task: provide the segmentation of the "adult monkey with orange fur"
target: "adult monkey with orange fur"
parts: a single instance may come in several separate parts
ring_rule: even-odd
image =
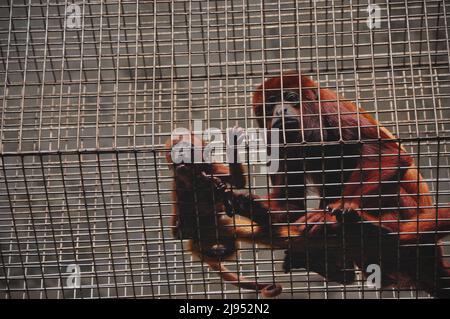
[[[246,182],[242,165],[237,163],[231,163],[228,167],[224,165],[215,163],[193,163],[190,155],[181,152],[197,149],[202,152],[205,146],[204,142],[193,135],[189,134],[168,141],[165,146],[171,151],[166,153],[166,159],[174,176],[172,195],[174,204],[171,222],[174,237],[180,239],[188,239],[188,248],[194,256],[206,263],[221,276],[223,280],[242,288],[260,291],[264,297],[274,297],[280,294],[282,289],[278,284],[257,283],[230,271],[221,262],[236,255],[236,239],[252,238],[252,228],[248,221],[237,218],[231,218],[219,212],[225,212],[223,197],[226,185],[236,188],[243,188]],[[178,156],[187,156],[187,158],[179,158],[174,161],[172,157],[174,153]]]
[[[308,77],[293,72],[266,81],[253,93],[253,107],[259,126],[283,131],[279,171],[271,176],[272,191],[267,198],[242,194],[231,194],[233,204],[229,214],[237,214],[251,218],[261,226],[261,231],[272,234],[278,238],[288,238],[295,234],[306,235],[311,238],[324,237],[331,234],[338,237],[343,244],[324,258],[322,252],[313,252],[305,258],[304,252],[299,253],[296,248],[288,250],[284,266],[286,271],[296,268],[309,268],[335,281],[348,282],[354,279],[354,264],[364,271],[367,265],[381,263],[382,286],[414,286],[442,298],[450,298],[449,282],[444,277],[450,276],[439,241],[450,227],[450,209],[435,207],[427,185],[418,171],[412,158],[390,132],[362,109],[329,89],[319,89],[317,83]],[[321,197],[320,212],[305,212],[306,184],[314,184],[313,190]],[[286,226],[282,224],[295,222],[296,225]],[[294,246],[297,239],[289,238]],[[276,212],[283,207],[284,211]]]

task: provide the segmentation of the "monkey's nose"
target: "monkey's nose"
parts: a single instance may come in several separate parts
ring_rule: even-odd
[[[276,117],[277,116],[281,116],[284,112],[285,116],[288,112],[288,109],[286,107],[280,108],[282,107],[278,108],[275,112]]]

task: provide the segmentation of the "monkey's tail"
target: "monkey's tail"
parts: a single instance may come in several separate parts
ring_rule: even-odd
[[[207,264],[214,270],[220,273],[221,278],[228,282],[229,282],[238,287],[246,289],[259,291],[263,297],[270,298],[276,297],[281,294],[282,290],[282,286],[278,284],[259,283],[250,280],[244,277],[232,272],[221,263],[217,261],[206,260]]]

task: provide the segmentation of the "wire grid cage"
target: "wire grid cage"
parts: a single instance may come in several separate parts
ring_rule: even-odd
[[[223,130],[236,124],[248,129],[256,126],[250,100],[251,93],[264,79],[286,70],[297,69],[361,105],[399,138],[413,156],[429,186],[434,200],[442,205],[449,202],[450,72],[449,23],[450,3],[444,0],[370,1],[381,8],[381,26],[371,29],[367,25],[367,1],[298,0],[258,1],[249,0],[203,1],[146,1],[142,0],[80,1],[9,0],[0,2],[0,102],[1,171],[0,175],[0,297],[5,298],[89,298],[114,297],[209,298],[254,298],[258,295],[221,281],[217,275],[183,249],[182,241],[172,238],[169,219],[172,213],[172,179],[164,155],[164,143],[176,127],[191,128],[194,120],[202,120],[203,128],[214,127]],[[317,274],[300,269],[287,275],[281,269],[283,252],[248,244],[240,248],[236,259],[227,263],[231,269],[238,269],[248,277],[269,281],[274,279],[284,286],[283,298],[368,298],[429,297],[424,292],[413,290],[386,289],[382,292],[365,287],[360,281],[347,285],[328,282]],[[257,173],[257,167],[250,167],[249,178],[256,192],[264,193],[267,187],[266,176]],[[71,267],[79,267],[81,287],[66,286]]]

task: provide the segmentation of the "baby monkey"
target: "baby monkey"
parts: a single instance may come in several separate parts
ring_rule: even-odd
[[[234,189],[244,188],[246,184],[243,165],[239,163],[232,163],[227,166],[219,163],[207,163],[202,157],[199,162],[194,162],[194,152],[198,151],[202,154],[206,146],[205,142],[192,134],[175,137],[166,143],[167,150],[166,159],[173,174],[174,179],[172,191],[173,211],[171,222],[174,237],[183,240],[187,240],[187,249],[198,259],[208,264],[225,281],[245,289],[260,291],[263,297],[276,297],[282,292],[281,285],[256,282],[232,272],[221,263],[236,256],[237,246],[237,240],[251,241],[252,233],[259,227],[243,217],[229,217],[224,213],[230,204],[230,199],[228,195]],[[235,137],[242,136],[241,129],[236,128]]]

